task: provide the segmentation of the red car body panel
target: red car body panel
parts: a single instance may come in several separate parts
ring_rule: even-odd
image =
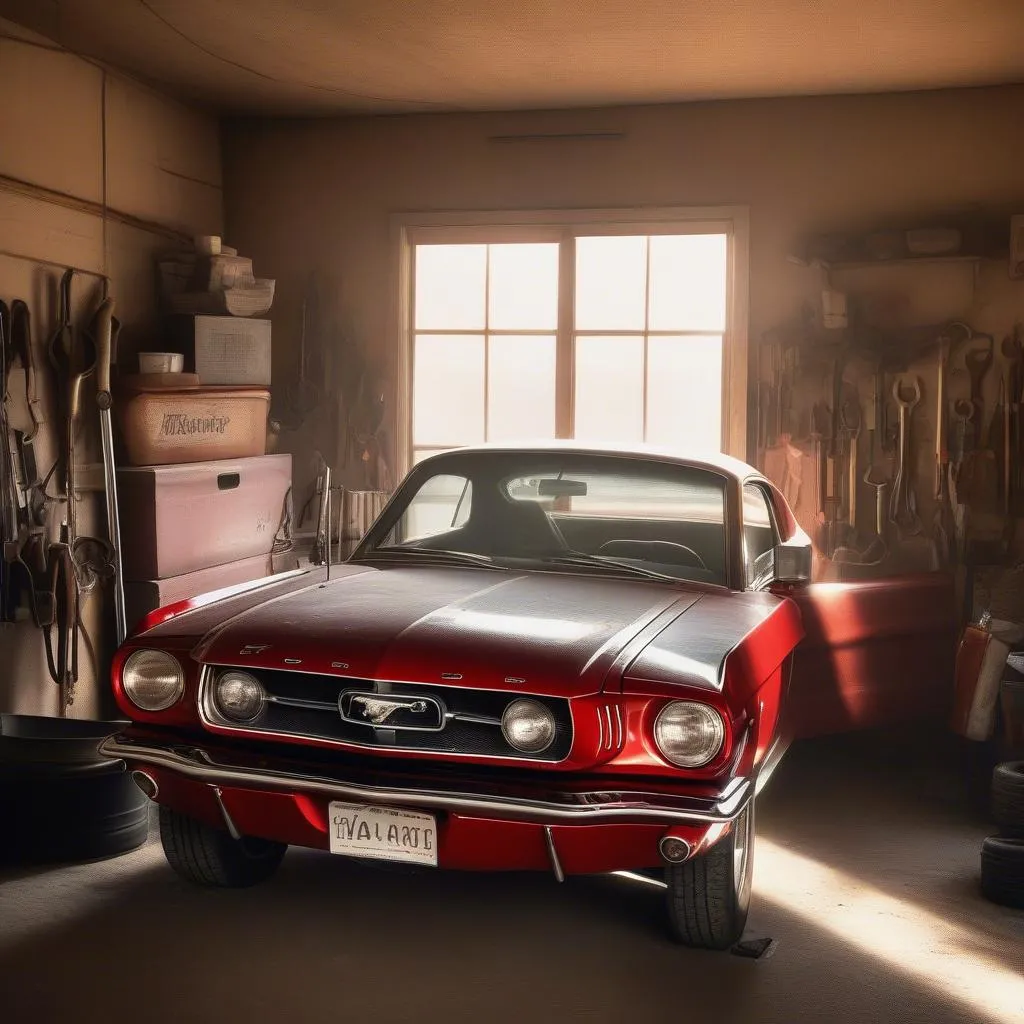
[[[437,815],[439,866],[482,870],[548,868],[574,873],[658,866],[660,839],[676,835],[696,855],[727,834],[740,808],[763,786],[791,736],[867,727],[940,708],[950,691],[955,624],[950,579],[941,575],[866,583],[778,585],[759,591],[572,572],[349,562],[256,581],[154,612],[114,657],[113,686],[118,705],[133,725],[104,744],[105,751],[151,776],[162,803],[211,825],[296,845],[328,849],[331,799],[432,811]],[[536,695],[569,702],[572,743],[563,759],[545,761],[424,749],[375,748],[335,737],[277,733],[215,721],[202,711],[206,666],[238,667],[258,673],[298,673],[306,686],[335,700],[340,681]],[[700,769],[682,770],[662,758],[654,741],[654,722],[668,701],[694,699],[720,711],[726,734],[719,755]],[[174,655],[185,669],[185,695],[166,712],[144,713],[127,700],[120,676],[125,659],[138,648],[158,648]],[[778,490],[753,472],[730,480],[734,493],[750,478],[770,496],[780,541],[802,540],[794,519]],[[742,570],[736,539],[729,542],[732,577]]]

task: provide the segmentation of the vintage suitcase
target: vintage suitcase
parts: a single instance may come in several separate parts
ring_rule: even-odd
[[[120,382],[114,402],[119,428],[122,464],[130,466],[152,466],[260,456],[266,454],[270,391],[263,389],[220,387],[168,387],[139,385],[136,378],[129,377]]]
[[[192,316],[174,316],[169,318],[169,337],[174,349],[184,354],[186,368],[197,374],[203,386],[225,385],[269,387],[271,383],[271,320],[232,316],[196,315]]]
[[[275,537],[290,512],[291,455],[285,454],[158,467],[125,467],[118,470],[123,571],[126,580],[141,581],[161,580],[258,556],[268,557],[274,549]]]

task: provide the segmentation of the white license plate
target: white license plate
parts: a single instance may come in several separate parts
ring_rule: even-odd
[[[375,807],[332,801],[329,806],[330,853],[336,854],[437,866],[437,832],[435,815],[389,808]]]

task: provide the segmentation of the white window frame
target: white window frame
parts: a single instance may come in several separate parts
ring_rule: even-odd
[[[722,448],[725,453],[747,460],[749,215],[746,206],[684,207],[401,213],[391,219],[395,274],[394,342],[396,357],[396,457],[399,479],[412,467],[412,447],[414,248],[417,244],[454,244],[562,241],[583,235],[726,234],[728,252],[725,329],[723,335],[722,386]],[[573,340],[570,333],[575,292],[574,245],[564,245],[560,248],[558,329],[556,339],[556,438],[571,437],[574,388]]]

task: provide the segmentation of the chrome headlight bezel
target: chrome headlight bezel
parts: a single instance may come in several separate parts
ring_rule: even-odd
[[[528,698],[516,698],[507,705],[502,715],[501,724],[501,732],[507,743],[520,753],[530,755],[541,754],[551,746],[557,736],[557,723],[554,713],[545,705],[538,701]],[[536,717],[536,721],[541,724],[541,728],[546,732],[536,744],[524,744],[515,740],[510,734],[510,721],[517,714],[528,714],[532,712]]]
[[[655,720],[653,730],[654,743],[661,757],[674,766],[685,769],[697,769],[704,768],[718,757],[724,747],[726,736],[726,728],[724,718],[716,708],[708,704],[692,700],[672,700],[660,710]],[[670,719],[682,713],[700,718],[709,738],[703,746],[695,748],[688,752],[677,745],[675,749],[665,733],[670,724]]]
[[[127,700],[140,710],[151,713],[166,711],[181,700],[185,689],[185,671],[179,660],[171,654],[160,649],[140,648],[128,655],[121,668],[121,686]],[[154,698],[139,694],[139,686],[153,685],[160,673],[160,662],[164,663],[161,671],[167,676],[163,694]]]
[[[214,676],[210,682],[210,699],[211,705],[217,716],[231,725],[245,725],[253,723],[263,714],[267,701],[267,692],[260,680],[250,673],[240,669],[229,669]],[[221,691],[226,683],[247,686],[251,689],[253,709],[248,713],[239,713],[226,710]]]

